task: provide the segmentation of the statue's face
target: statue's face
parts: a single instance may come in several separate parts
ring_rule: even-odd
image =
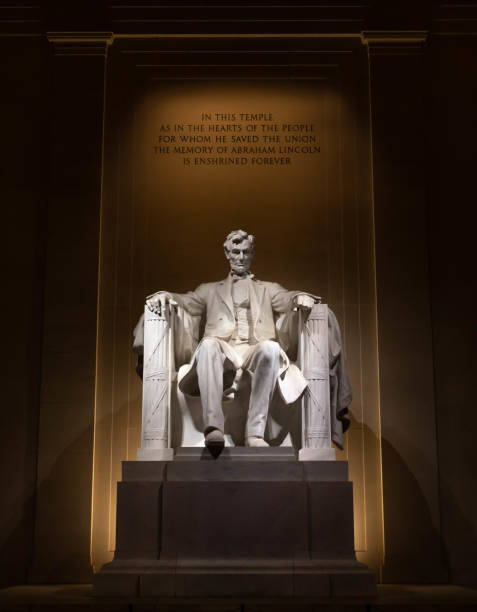
[[[230,263],[231,271],[239,275],[246,275],[250,270],[251,262],[253,258],[253,245],[247,240],[246,240],[234,245],[230,250],[226,252],[226,256]]]

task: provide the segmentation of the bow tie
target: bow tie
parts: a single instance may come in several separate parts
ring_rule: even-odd
[[[250,280],[254,279],[254,274],[250,273],[246,275],[242,276],[237,274],[232,271],[230,272],[230,276],[233,282],[240,280],[250,279]]]

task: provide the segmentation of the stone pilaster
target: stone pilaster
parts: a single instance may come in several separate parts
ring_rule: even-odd
[[[47,37],[51,43],[48,143],[49,155],[46,180],[48,213],[46,271],[42,360],[42,381],[40,405],[38,471],[34,555],[29,580],[36,582],[74,582],[91,580],[90,555],[90,536],[96,349],[97,302],[105,75],[106,53],[113,36],[106,32],[50,32]]]
[[[368,31],[362,33],[362,42],[368,46],[370,87],[370,109],[372,136],[373,187],[379,351],[385,557],[382,581],[387,582],[445,582],[447,577],[441,544],[431,322],[426,219],[426,172],[424,51],[427,32],[420,31]]]

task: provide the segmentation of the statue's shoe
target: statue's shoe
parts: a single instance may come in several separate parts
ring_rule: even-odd
[[[224,390],[222,398],[223,403],[224,402],[229,402],[234,400],[235,398],[236,388],[233,386],[229,388],[225,390]]]
[[[256,436],[251,436],[246,438],[246,446],[251,447],[269,447],[269,445],[263,438]]]
[[[219,429],[214,429],[210,431],[205,435],[205,446],[211,450],[214,449],[223,449],[225,441],[223,433]]]

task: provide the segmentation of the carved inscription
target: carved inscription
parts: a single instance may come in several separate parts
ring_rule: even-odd
[[[287,121],[270,112],[258,113],[239,112],[235,113],[202,112],[195,123],[181,123],[173,122],[159,125],[159,132],[153,136],[152,150],[154,155],[159,157],[170,156],[178,157],[183,165],[190,167],[203,166],[209,167],[236,166],[268,167],[286,165],[291,165],[304,156],[318,156],[322,151],[315,123],[303,121]]]

